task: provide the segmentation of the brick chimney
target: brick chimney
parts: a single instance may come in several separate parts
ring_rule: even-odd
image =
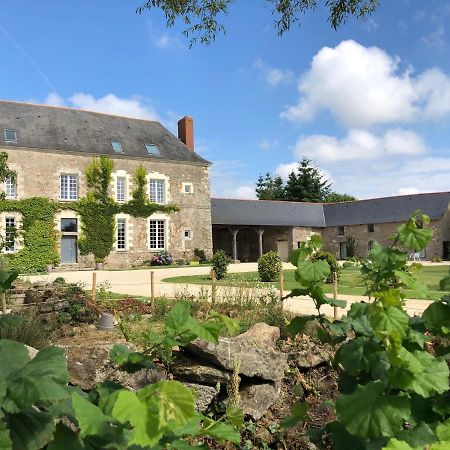
[[[186,116],[178,121],[178,138],[194,153],[194,135],[193,122],[193,118],[189,116]]]

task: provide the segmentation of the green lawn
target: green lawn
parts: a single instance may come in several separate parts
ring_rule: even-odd
[[[417,272],[417,279],[429,287],[432,298],[438,299],[445,293],[439,290],[439,281],[449,274],[449,266],[426,266]],[[360,273],[358,268],[345,268],[341,273],[338,289],[338,294],[359,295],[364,295],[364,289],[361,282]],[[279,283],[265,283],[259,282],[258,272],[242,273],[228,274],[225,279],[218,282],[219,285],[232,286],[243,286],[258,288],[279,287]],[[162,281],[166,282],[189,284],[210,284],[211,281],[208,275],[198,275],[196,276],[187,276],[167,278]],[[294,270],[284,270],[284,290],[291,290],[298,287],[294,277]],[[421,298],[421,295],[415,291],[406,291],[407,297],[412,298]],[[332,285],[327,285],[325,291],[332,293]]]

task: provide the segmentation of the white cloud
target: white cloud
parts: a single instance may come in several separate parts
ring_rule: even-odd
[[[278,146],[279,145],[279,141],[276,139],[271,139],[273,140],[267,139],[263,139],[258,143],[258,147],[262,150],[270,150]]]
[[[150,104],[141,97],[135,96],[128,98],[121,98],[111,93],[97,99],[93,95],[85,93],[76,93],[66,99],[63,98],[57,94],[51,92],[44,101],[45,104],[56,106],[67,106],[75,108],[135,118],[161,121],[159,116]]]
[[[344,138],[340,139],[333,136],[323,135],[314,135],[306,137],[300,137],[297,141],[294,148],[294,156],[299,159],[306,156],[320,162],[340,161],[351,160],[366,160],[380,158],[387,156],[398,155],[419,155],[427,152],[427,148],[421,138],[415,133],[411,131],[399,129],[388,130],[383,136],[378,136],[366,130],[350,130]]]
[[[402,187],[398,189],[397,194],[400,195],[411,195],[420,193],[420,190],[414,187]]]
[[[450,113],[450,77],[438,68],[429,69],[414,77],[411,68],[400,71],[400,59],[390,55],[378,47],[366,47],[354,41],[350,40],[342,42],[334,48],[324,47],[314,56],[310,68],[300,80],[298,87],[300,96],[298,104],[288,107],[280,116],[293,122],[301,122],[314,119],[321,111],[327,111],[347,128],[363,128],[373,125],[409,122],[421,119],[439,119]]]
[[[147,24],[151,45],[159,49],[179,48],[183,48],[183,44],[177,36],[169,34],[166,32],[162,32],[153,25],[151,21],[147,21]]]
[[[445,31],[443,23],[439,23],[433,31],[423,37],[422,36],[422,41],[427,45],[431,47],[437,48],[441,48],[445,47]]]
[[[275,86],[282,83],[291,81],[293,78],[293,72],[290,70],[285,70],[269,66],[269,65],[260,59],[259,59],[254,62],[254,67],[260,71],[264,77],[265,81],[270,85]]]

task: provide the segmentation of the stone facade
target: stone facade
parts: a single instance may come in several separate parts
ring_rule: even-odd
[[[211,214],[209,175],[208,166],[204,164],[176,161],[151,160],[118,155],[109,157],[115,161],[110,193],[115,198],[117,177],[125,178],[125,200],[131,199],[133,176],[137,167],[142,164],[151,179],[161,179],[165,181],[166,195],[166,203],[178,205],[180,211],[170,214],[154,214],[151,219],[165,220],[166,232],[166,249],[176,258],[188,259],[192,257],[194,248],[201,248],[210,256],[212,252]],[[78,197],[85,196],[86,190],[85,168],[92,162],[94,155],[21,148],[0,147],[0,151],[7,151],[9,167],[17,172],[17,199],[33,197],[46,197],[60,202],[60,174],[75,174],[78,180]],[[125,236],[126,248],[122,250],[114,249],[105,262],[106,267],[128,267],[149,259],[157,252],[149,249],[149,219],[135,218],[128,216],[119,216],[126,221]],[[55,228],[61,231],[60,222],[61,218],[77,218],[73,211],[61,211],[55,218]],[[78,257],[79,266],[93,267],[92,258]],[[191,186],[190,193],[186,193],[186,184]]]

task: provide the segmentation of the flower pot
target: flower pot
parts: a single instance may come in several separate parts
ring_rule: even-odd
[[[101,262],[97,262],[96,265],[96,270],[103,270],[103,263]]]
[[[53,268],[54,267],[50,264],[49,263],[46,267],[46,271],[49,273],[51,273]]]
[[[113,330],[114,328],[114,317],[112,314],[108,313],[101,313],[99,320],[98,329],[101,330],[106,331]]]
[[[199,261],[190,261],[190,266],[199,266],[200,262],[199,264]]]

